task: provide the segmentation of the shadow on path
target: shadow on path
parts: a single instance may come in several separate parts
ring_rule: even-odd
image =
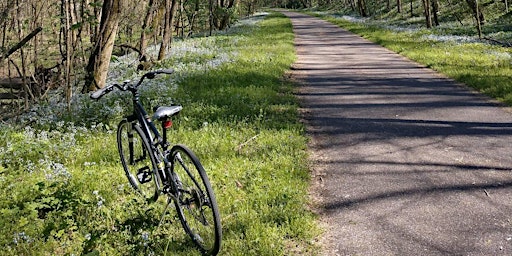
[[[293,75],[303,83],[298,94],[301,101],[304,121],[311,139],[310,149],[313,166],[313,194],[322,223],[326,230],[322,239],[324,255],[512,255],[512,116],[497,103],[398,55],[327,22],[298,13],[284,12],[293,21],[298,59],[294,66]]]

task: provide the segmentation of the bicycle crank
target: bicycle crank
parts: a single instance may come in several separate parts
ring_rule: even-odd
[[[150,168],[147,166],[140,168],[137,173],[137,178],[139,182],[139,183],[143,184],[148,182],[152,180],[152,174]]]

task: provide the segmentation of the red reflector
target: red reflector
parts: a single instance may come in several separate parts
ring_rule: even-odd
[[[165,120],[163,124],[165,129],[167,129],[171,127],[172,125],[172,121],[171,120],[167,120],[166,122]]]

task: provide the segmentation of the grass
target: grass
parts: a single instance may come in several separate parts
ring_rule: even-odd
[[[236,32],[221,34],[208,38],[196,38],[184,44],[194,44],[188,54],[172,56],[160,65],[176,67],[177,73],[173,80],[156,80],[142,93],[151,105],[174,102],[181,103],[184,107],[182,114],[176,121],[171,136],[194,150],[200,158],[212,181],[220,208],[224,235],[221,255],[284,255],[291,252],[314,256],[316,248],[312,241],[319,232],[315,225],[315,217],[307,208],[307,193],[309,178],[303,127],[298,120],[297,103],[293,95],[293,84],[283,80],[283,76],[295,59],[290,21],[281,15],[272,14],[255,25],[235,28]],[[157,228],[158,208],[153,204],[142,203],[129,187],[120,165],[116,149],[115,130],[120,117],[128,111],[124,106],[128,95],[117,93],[99,102],[92,102],[85,96],[76,96],[72,112],[66,112],[62,103],[50,100],[46,106],[39,106],[19,120],[24,125],[2,124],[0,131],[0,242],[3,255],[200,255],[175,219],[173,227],[165,230]],[[113,77],[124,81],[116,72],[135,76],[134,72],[118,72],[126,67],[120,63],[114,65]],[[201,49],[208,49],[204,58],[198,53]]]
[[[209,37],[200,37],[173,44],[173,52],[160,66],[175,68],[176,74],[170,79],[153,79],[142,93],[146,103],[152,106],[179,103],[185,106],[170,135],[194,150],[205,166],[215,189],[221,212],[224,236],[221,255],[315,255],[317,248],[313,241],[319,233],[314,216],[307,208],[307,194],[309,178],[304,127],[299,123],[293,84],[282,78],[295,59],[291,23],[280,14],[271,14],[261,21],[234,27],[228,32]],[[0,243],[3,255],[194,255],[199,254],[176,220],[169,229],[158,229],[156,223],[159,218],[157,205],[142,203],[128,185],[119,163],[114,132],[119,119],[128,112],[129,99],[126,94],[112,93],[99,102],[93,102],[85,95],[75,95],[71,112],[66,111],[67,105],[56,99],[51,99],[20,118],[16,124],[0,124]],[[331,17],[330,21],[345,27],[406,56],[455,78],[508,103],[512,104],[510,70],[511,61],[509,49],[478,43],[445,42],[437,39],[437,35],[425,30],[397,31],[367,24],[351,23]],[[130,55],[114,59],[110,81],[132,79],[138,75],[130,66]]]
[[[512,106],[512,49],[480,42],[469,35],[475,35],[469,31],[463,32],[459,30],[459,35],[465,36],[471,40],[463,42],[446,37],[446,33],[455,29],[440,28],[436,30],[416,29],[411,29],[403,31],[398,31],[388,26],[383,22],[350,22],[341,18],[324,14],[314,14],[370,40],[426,66],[446,75],[504,103]],[[487,29],[492,31],[491,27]]]

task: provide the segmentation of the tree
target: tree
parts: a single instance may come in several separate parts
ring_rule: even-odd
[[[481,7],[478,3],[478,0],[466,0],[466,2],[471,9],[473,13],[473,15],[475,19],[478,23],[478,25],[482,25],[485,24],[485,19],[484,15],[482,11],[482,5]]]
[[[174,23],[174,19],[178,0],[165,0],[165,16],[162,42],[160,48],[158,56],[159,61],[164,59],[166,53],[172,42],[172,28]]]
[[[216,29],[222,30],[229,26],[232,18],[238,6],[238,1],[240,0],[214,0],[213,3],[213,23]]]
[[[100,28],[93,51],[91,53],[88,64],[86,67],[85,91],[92,91],[104,87],[114,44],[116,38],[121,10],[121,4],[122,0],[105,0],[102,6]]]
[[[147,61],[148,59],[146,56],[147,40],[148,36],[148,32],[152,17],[155,12],[157,8],[157,3],[156,5],[155,0],[149,0],[147,11],[141,28],[141,34],[139,44],[139,50],[140,54],[139,59],[142,61]]]
[[[357,0],[357,8],[359,12],[359,14],[363,17],[368,17],[367,7],[366,4],[365,0]]]
[[[426,27],[428,28],[432,28],[432,16],[430,0],[422,0],[423,5],[424,9],[424,13],[426,21]]]
[[[439,20],[438,14],[439,12],[439,1],[437,0],[430,0],[431,2],[432,9],[433,21],[436,27],[440,25]]]
[[[478,0],[466,0],[466,1],[472,10],[473,11],[473,15],[476,21],[476,25],[479,37],[480,38],[482,38],[482,32],[481,27],[485,22],[485,18],[482,11],[481,12],[481,8],[478,2]]]

